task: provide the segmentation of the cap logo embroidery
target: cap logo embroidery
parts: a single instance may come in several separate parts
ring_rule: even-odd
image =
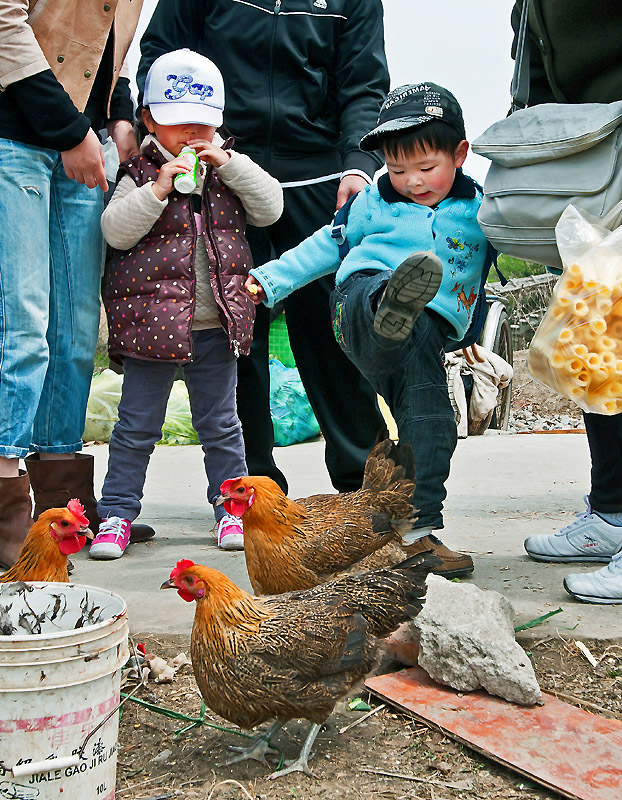
[[[414,86],[409,87],[405,90],[400,92],[395,91],[390,93],[383,105],[383,109],[388,109],[410,96],[414,94],[418,94],[422,92],[426,92],[430,90],[430,86],[426,84],[419,84]]]
[[[214,90],[212,86],[198,83],[193,83],[193,75],[182,75],[168,74],[166,80],[172,82],[171,88],[166,89],[164,93],[165,98],[169,100],[178,100],[186,94],[196,95],[202,101],[214,95]]]
[[[434,116],[442,117],[444,113],[442,108],[437,106],[425,106],[425,113]]]
[[[323,9],[327,9],[327,4],[326,0],[314,0],[314,1],[313,5],[318,8]]]

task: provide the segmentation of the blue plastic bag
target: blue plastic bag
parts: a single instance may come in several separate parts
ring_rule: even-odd
[[[310,405],[297,369],[285,367],[281,362],[275,359],[271,359],[269,364],[270,372],[270,402],[274,433],[275,446],[285,446],[304,441],[317,435],[320,431],[319,426]]]

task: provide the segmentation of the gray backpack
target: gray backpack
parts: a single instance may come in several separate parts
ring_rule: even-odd
[[[535,263],[562,268],[555,237],[555,226],[565,208],[571,203],[596,217],[602,217],[622,199],[622,171],[618,163],[622,156],[622,101],[612,103],[560,104],[543,104],[519,110],[491,126],[471,144],[474,152],[492,161],[484,185],[484,198],[477,217],[483,233],[499,252]],[[512,91],[514,105],[528,102],[529,41],[527,30],[528,0],[524,1],[522,13]]]

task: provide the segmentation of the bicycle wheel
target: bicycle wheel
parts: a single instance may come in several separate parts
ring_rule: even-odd
[[[511,332],[508,313],[504,309],[499,313],[491,349],[512,366],[513,358]],[[490,423],[490,428],[500,430],[506,430],[509,423],[512,387],[511,380],[508,386],[499,391],[496,405]]]

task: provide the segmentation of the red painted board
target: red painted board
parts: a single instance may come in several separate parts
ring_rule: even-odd
[[[394,704],[409,710],[422,722],[441,727],[447,734],[472,748],[572,800],[622,800],[622,722],[594,715],[544,693],[544,706],[523,707],[492,696],[483,691],[459,693],[452,688],[439,686],[419,667],[370,678],[365,683],[373,693]]]

